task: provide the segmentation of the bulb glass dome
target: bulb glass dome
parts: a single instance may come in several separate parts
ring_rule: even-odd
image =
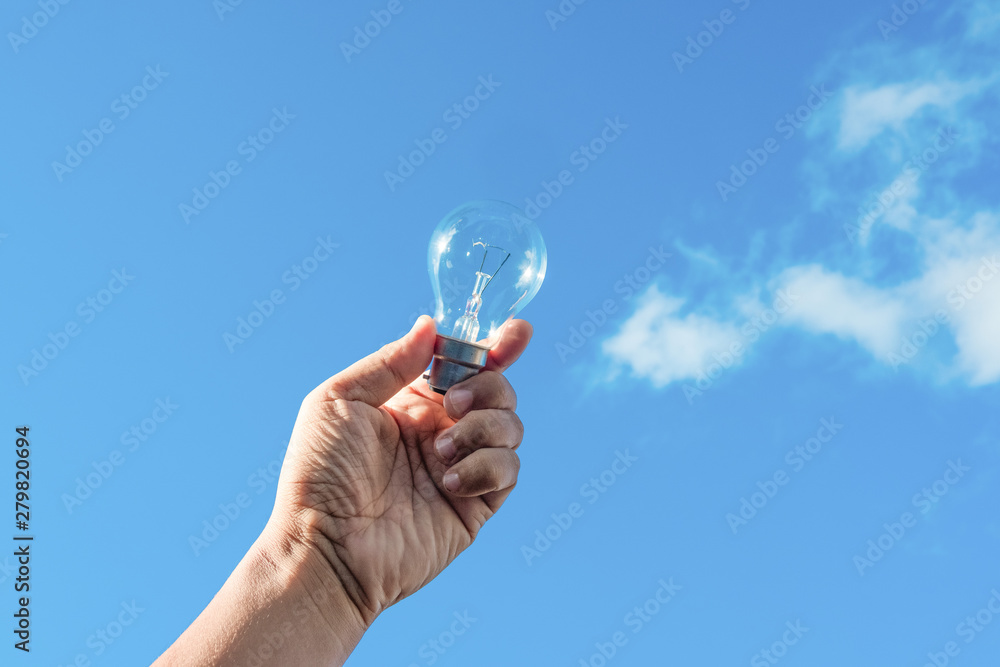
[[[462,205],[451,212],[439,223],[431,238],[428,257],[428,267],[436,301],[435,316],[439,334],[467,342],[481,344],[517,314],[537,293],[544,279],[547,261],[545,244],[536,225],[514,206],[500,201],[477,201]]]

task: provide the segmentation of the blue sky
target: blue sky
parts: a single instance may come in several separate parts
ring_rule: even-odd
[[[355,36],[392,3],[298,4],[195,2],[142,6],[15,1],[2,10],[4,107],[0,244],[3,428],[32,427],[32,656],[4,648],[3,664],[149,664],[204,607],[260,531],[273,505],[275,475],[302,397],[320,381],[403,332],[431,300],[425,249],[436,222],[461,202],[491,197],[534,210],[548,248],[547,282],[522,315],[535,326],[535,340],[510,372],[526,427],[519,487],[473,547],[426,589],[383,614],[358,648],[349,665],[649,665],[653,664],[924,665],[936,654],[964,666],[992,665],[1000,650],[1000,626],[987,606],[1000,586],[997,494],[1000,309],[997,118],[999,2],[889,3],[593,2],[521,1],[494,4],[400,1],[368,42]],[[11,561],[0,558],[3,609],[14,607]],[[122,617],[131,623],[109,644],[99,636]],[[232,521],[218,518],[238,498],[250,499]],[[230,524],[201,545],[206,523]],[[240,334],[240,318],[260,323]]]

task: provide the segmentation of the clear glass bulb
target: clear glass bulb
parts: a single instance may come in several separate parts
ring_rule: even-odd
[[[475,350],[465,350],[454,342],[470,344],[487,350],[485,342],[526,306],[537,293],[545,277],[547,257],[545,243],[536,225],[517,208],[504,202],[484,200],[467,203],[450,212],[439,224],[432,235],[428,255],[428,267],[436,303],[434,317],[438,326],[439,348],[447,342],[448,348],[435,350],[439,357],[460,364],[473,363],[467,356],[477,356]],[[451,376],[439,378],[446,385]],[[432,368],[432,386],[436,387]],[[460,375],[461,369],[451,369]]]

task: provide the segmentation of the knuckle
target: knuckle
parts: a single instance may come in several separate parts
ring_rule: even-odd
[[[464,447],[470,450],[476,450],[488,444],[489,427],[483,425],[483,419],[481,415],[476,415],[476,418],[467,417],[459,421],[453,429],[456,442],[460,447]]]
[[[478,413],[474,419],[470,419],[460,433],[460,440],[470,449],[476,449],[496,447],[515,447],[519,445],[524,431],[522,422],[518,416],[510,411],[491,410]]]
[[[512,468],[514,475],[515,480],[520,470],[521,465],[519,456],[515,452],[512,457]]]
[[[499,424],[493,415],[484,415],[483,419],[477,421],[474,436],[474,444],[478,447],[488,447],[494,444],[497,440]]]
[[[490,404],[516,407],[516,395],[510,383],[504,375],[495,371],[485,371],[479,375],[484,378],[481,395],[482,399]]]
[[[480,494],[503,489],[515,484],[520,467],[519,457],[513,452],[509,450],[491,452],[489,456],[484,457],[473,465],[470,459],[469,464],[468,488],[470,492]]]
[[[495,488],[497,490],[511,486],[516,483],[520,467],[520,460],[516,453],[510,452],[510,456],[506,457],[505,465],[501,466],[497,481]]]
[[[486,485],[492,490],[498,489],[501,485],[505,477],[505,467],[500,460],[493,460],[488,468],[488,473],[486,477],[487,483]]]
[[[510,412],[516,435],[516,443],[519,444],[523,438],[524,432],[525,431],[523,422],[517,414],[513,412]]]
[[[503,377],[506,403],[509,404],[512,410],[516,409],[517,405],[517,395],[515,390],[506,377],[500,376]]]

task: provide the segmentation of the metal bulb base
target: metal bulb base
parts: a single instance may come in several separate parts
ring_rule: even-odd
[[[450,337],[438,334],[435,341],[434,356],[427,381],[430,387],[437,393],[444,394],[450,387],[474,376],[484,367],[488,356],[489,348]]]

